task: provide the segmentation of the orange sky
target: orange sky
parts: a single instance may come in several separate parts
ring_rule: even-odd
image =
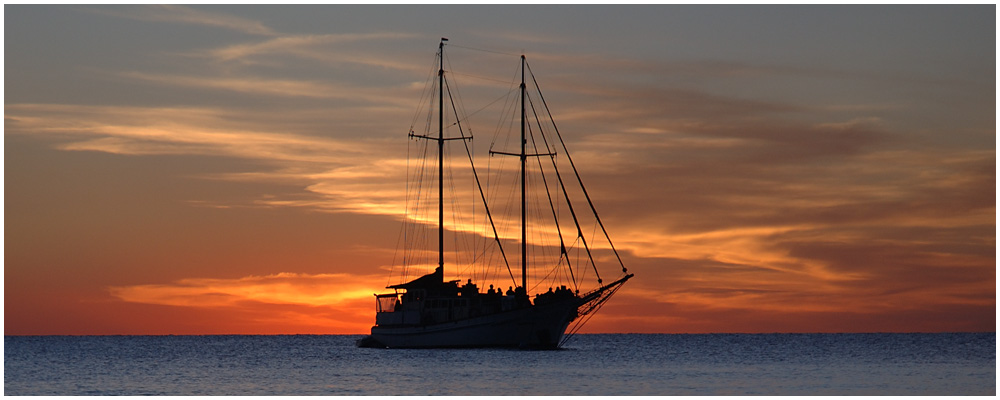
[[[15,6],[5,6],[5,334],[364,334],[374,321],[374,294],[391,283],[406,186],[408,133],[439,37],[449,36],[449,67],[470,112],[501,95],[519,62],[514,54],[526,53],[599,211],[629,271],[637,275],[583,328],[583,332],[889,332],[994,331],[996,325],[995,66],[993,6],[904,6],[770,7],[676,6],[454,7],[450,8],[421,6],[211,7],[161,6]],[[490,108],[471,121],[478,151],[484,151],[498,117]],[[522,12],[534,15],[512,27],[505,23]]]

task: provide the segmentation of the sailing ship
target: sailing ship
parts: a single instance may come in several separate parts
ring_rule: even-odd
[[[376,294],[376,318],[370,334],[357,342],[360,347],[395,348],[458,348],[499,347],[549,349],[559,348],[631,278],[600,219],[551,116],[524,55],[520,57],[520,83],[515,90],[516,76],[508,92],[511,114],[519,114],[520,142],[513,150],[491,148],[489,156],[511,156],[519,161],[513,169],[518,176],[520,201],[508,200],[507,209],[518,209],[520,217],[501,218],[489,204],[487,192],[476,170],[466,118],[460,118],[451,84],[446,77],[444,48],[448,38],[441,38],[436,56],[437,77],[436,82],[437,96],[429,95],[432,104],[437,100],[437,132],[433,132],[432,116],[428,118],[426,133],[417,135],[411,126],[408,136],[415,141],[422,141],[431,160],[431,167],[414,174],[418,181],[436,181],[436,225],[428,210],[428,190],[422,190],[412,203],[423,201],[422,215],[408,203],[404,225],[419,227],[435,226],[437,231],[437,265],[426,260],[424,272],[433,266],[433,271],[402,283],[386,285],[393,292]],[[475,188],[485,213],[482,232],[470,234],[464,223],[455,219],[446,230],[445,205],[445,143],[455,140],[464,143]],[[473,262],[455,269],[473,276],[462,279],[445,279],[445,233],[447,229],[455,237],[476,237],[489,244],[489,258],[485,250],[472,256]],[[535,197],[546,199],[551,212],[528,214],[529,159],[539,166],[538,178],[531,178],[532,187],[544,185],[545,196]],[[597,267],[597,259],[617,261],[622,274],[608,284],[603,281]],[[557,159],[568,161],[576,181],[573,191],[559,172]],[[458,129],[458,136],[446,137],[445,106],[446,93],[455,117],[447,126]],[[519,276],[515,276],[517,264],[512,268],[505,246],[520,246]],[[419,270],[421,265],[406,260],[431,251],[404,252],[404,271]],[[570,200],[570,192],[583,194],[590,213],[578,210]],[[555,254],[555,261],[542,261],[528,254],[529,247]],[[473,264],[489,259],[495,261],[492,272],[476,273]],[[544,243],[535,238],[539,232],[554,233],[557,238]],[[589,243],[583,228],[588,222],[594,227]],[[526,76],[530,76],[535,91],[528,95]],[[488,290],[482,291],[473,278],[484,284],[493,281]],[[602,246],[595,245],[598,228],[603,235]],[[539,112],[548,116],[548,123],[538,122]],[[540,228],[541,220],[550,220],[549,228]],[[404,227],[403,236],[419,236]],[[565,284],[554,283],[554,277],[564,277]],[[433,93],[434,80],[429,79],[429,93]],[[426,248],[428,235],[419,235]],[[517,224],[520,229],[519,237],[511,226]],[[542,165],[549,165],[549,172],[541,172]],[[529,268],[529,262],[545,266]],[[564,206],[572,218],[565,218]],[[512,116],[509,125],[518,119]]]

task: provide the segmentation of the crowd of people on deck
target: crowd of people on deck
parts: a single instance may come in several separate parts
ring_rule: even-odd
[[[486,303],[492,302],[491,300],[499,301],[502,296],[513,296],[519,305],[531,304],[524,287],[517,287],[509,286],[506,291],[499,287],[492,285],[483,293],[479,292],[478,286],[469,279],[466,284],[462,285],[459,292],[462,297],[469,298],[478,297]],[[550,287],[547,292],[536,295],[534,301],[535,305],[550,303],[554,301],[571,298],[576,295],[572,290],[563,285],[554,289]]]
[[[539,294],[535,296],[535,305],[538,305],[575,297],[575,293],[564,285],[554,290],[550,286],[548,292]]]

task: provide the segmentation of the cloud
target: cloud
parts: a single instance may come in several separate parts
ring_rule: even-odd
[[[278,273],[273,275],[259,276],[251,276],[234,279],[206,278],[192,278],[184,279],[168,284],[155,284],[109,287],[110,293],[121,300],[138,303],[193,307],[222,307],[237,306],[244,302],[250,301],[271,304],[282,304],[335,307],[342,303],[372,297],[372,282],[385,279],[381,277],[356,276],[347,274],[320,274]]]
[[[659,119],[651,112],[639,119],[654,122],[634,130],[603,133],[576,139],[578,163],[618,249],[629,252],[626,263],[640,277],[629,290],[663,287],[685,288],[681,292],[659,295],[661,300],[690,307],[752,311],[756,313],[828,313],[848,309],[863,309],[868,313],[886,315],[914,308],[933,308],[941,304],[963,304],[972,308],[993,303],[994,287],[995,152],[991,150],[926,146],[902,132],[893,132],[879,119],[862,117],[841,122],[793,123],[781,118],[759,118],[755,120],[698,117],[699,125]]]
[[[300,186],[301,192],[278,195],[263,194],[242,204],[221,204],[191,198],[192,205],[219,207],[299,207],[320,211],[387,215],[421,225],[436,225],[437,215],[428,211],[436,207],[436,198],[426,198],[433,191],[424,191],[424,198],[407,197],[405,181],[408,173],[414,178],[422,174],[434,174],[433,165],[397,158],[404,151],[401,146],[398,152],[387,152],[383,139],[338,139],[273,131],[280,125],[259,113],[255,118],[265,123],[249,124],[232,116],[239,111],[222,109],[30,105],[8,105],[8,134],[48,135],[60,138],[59,149],[73,151],[96,151],[127,155],[200,155],[246,159],[261,164],[260,170],[206,175],[201,178],[256,183],[264,182]],[[448,204],[449,216],[446,224],[448,231],[493,238],[492,232],[482,209],[453,211]],[[516,229],[514,207],[506,201],[495,205],[493,216],[500,238],[506,241],[518,241],[521,233]],[[449,185],[449,196],[476,202],[479,194],[473,187],[463,184]],[[537,224],[531,229],[532,234],[555,233],[554,226]],[[608,243],[593,239],[590,244],[595,249],[608,248]],[[549,224],[552,215],[543,214],[532,218]],[[455,180],[472,178],[468,172],[456,172]],[[428,142],[411,141],[417,151]],[[583,220],[583,231],[590,231],[588,220]],[[564,226],[570,241],[572,228]]]
[[[381,53],[376,53],[353,50],[347,51],[341,46],[359,42],[382,41],[389,40],[396,41],[415,37],[415,35],[395,32],[383,32],[379,33],[355,34],[323,34],[297,35],[287,34],[257,42],[236,44],[194,53],[205,56],[215,62],[235,62],[253,63],[255,59],[263,57],[283,58],[292,57],[322,61],[329,64],[352,63],[375,66],[407,71],[423,72],[423,66],[415,66],[411,63],[405,63],[401,59],[388,57]]]
[[[591,136],[576,144],[584,153],[577,161],[619,250],[643,258],[665,257],[752,266],[785,274],[793,282],[834,282],[867,279],[864,274],[798,250],[823,239],[860,243],[882,240],[916,244],[921,240],[909,233],[921,229],[939,229],[958,235],[989,223],[994,211],[992,194],[982,188],[992,182],[993,153],[943,150],[877,150],[885,135],[868,127],[869,121],[852,121],[838,125],[708,130],[688,134],[641,132]],[[276,182],[301,186],[299,195],[263,196],[250,200],[243,206],[300,207],[314,210],[388,215],[403,219],[407,205],[404,178],[419,171],[385,150],[382,140],[341,140],[268,131],[267,126],[279,126],[259,114],[253,128],[231,122],[238,111],[221,109],[8,105],[8,134],[26,133],[55,135],[70,139],[59,148],[127,154],[199,154],[250,159],[269,167],[256,171],[212,175],[205,178],[250,182]],[[492,237],[486,221],[458,215],[447,220],[449,230]],[[520,233],[511,228],[517,216],[499,213],[506,202],[494,202],[494,217],[503,240],[516,240]],[[436,225],[436,214],[413,209],[408,218],[418,224]],[[463,185],[455,188],[457,198],[479,199],[473,188]],[[839,147],[827,148],[821,137],[844,134]],[[952,242],[937,251],[947,254],[962,251]],[[608,243],[590,239],[595,249],[607,249]],[[796,150],[791,156],[775,150],[775,146]],[[564,234],[571,238],[572,226],[564,226]],[[887,236],[874,238],[870,233],[882,231]]]
[[[175,321],[175,325],[163,326],[162,321],[142,321],[145,316],[135,318],[131,330],[147,329],[157,333],[221,331],[220,333],[251,332],[287,334],[304,332],[353,334],[365,332],[370,325],[373,289],[385,283],[384,276],[361,276],[341,273],[326,274],[278,273],[269,275],[237,278],[187,278],[164,284],[146,284],[108,287],[107,291],[112,296],[126,303],[174,307],[180,309],[183,315],[203,319],[210,315],[213,320],[193,321]]]
[[[182,87],[203,90],[234,92],[253,95],[262,98],[269,96],[284,97],[299,97],[321,99],[343,99],[355,102],[355,107],[359,106],[358,102],[376,104],[380,107],[401,107],[410,105],[396,94],[400,91],[409,91],[405,88],[392,88],[388,89],[358,87],[322,81],[314,81],[291,79],[279,79],[250,76],[229,77],[225,76],[195,76],[173,75],[132,72],[126,72],[119,75],[132,80],[136,80],[172,88]]]
[[[8,134],[45,135],[62,139],[63,143],[57,145],[60,149],[78,151],[99,151],[118,154],[146,155],[165,154],[193,154],[244,158],[273,164],[286,162],[310,164],[338,165],[345,161],[356,158],[364,152],[365,144],[327,138],[270,131],[258,128],[245,127],[242,122],[233,122],[229,119],[232,112],[219,109],[185,108],[47,105],[7,105],[6,110],[9,117],[5,126]]]
[[[215,63],[267,64],[282,63],[289,57],[320,61],[329,65],[348,63],[422,73],[424,69],[422,65],[416,66],[399,58],[387,57],[382,53],[354,49],[346,50],[343,46],[361,42],[409,39],[420,35],[397,32],[323,34],[295,34],[278,32],[257,21],[223,13],[217,13],[179,5],[148,5],[142,6],[86,9],[90,12],[143,21],[198,25],[216,27],[267,38],[261,41],[229,45],[218,48],[185,52],[178,54],[206,58]]]
[[[89,7],[88,11],[107,15],[143,21],[200,25],[220,28],[253,35],[273,36],[279,34],[260,22],[235,16],[228,14],[211,12],[178,5],[143,5],[141,6],[105,8],[98,9]]]

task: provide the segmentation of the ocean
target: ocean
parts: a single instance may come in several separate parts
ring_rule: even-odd
[[[354,347],[359,335],[83,336],[4,336],[4,395],[473,395],[477,396],[534,395],[996,395],[996,333],[877,334],[583,334],[573,336],[563,349],[548,351],[496,349],[370,349]]]

